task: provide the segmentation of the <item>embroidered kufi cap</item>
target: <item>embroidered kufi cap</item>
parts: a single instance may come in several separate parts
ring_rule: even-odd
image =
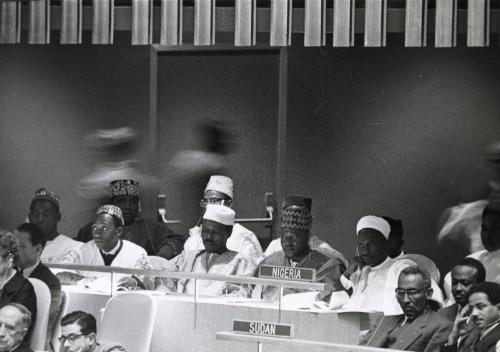
[[[356,228],[356,234],[358,234],[361,230],[366,228],[373,229],[379,232],[388,240],[391,228],[388,222],[384,219],[380,217],[371,215],[368,215],[361,218],[358,222]]]
[[[59,210],[59,204],[60,198],[56,193],[49,191],[47,188],[43,187],[35,191],[31,204],[32,205],[34,201],[39,200],[45,200],[49,201],[55,205],[58,210]]]
[[[130,196],[139,196],[139,182],[132,180],[115,180],[110,183],[110,192],[112,197],[117,196],[125,195]]]
[[[116,216],[121,222],[122,227],[124,225],[124,221],[121,209],[119,207],[112,205],[104,205],[100,207],[96,210],[96,215],[107,214],[114,216]]]
[[[216,191],[224,194],[228,196],[232,199],[233,199],[233,183],[232,179],[226,176],[218,175],[215,175],[211,176],[209,181],[205,189],[205,192],[210,190],[211,191]]]
[[[222,205],[214,204],[207,204],[205,212],[202,219],[214,221],[221,224],[225,225],[230,226],[234,225],[235,213],[231,208]]]
[[[307,197],[299,196],[288,196],[283,199],[282,206],[281,227],[282,229],[303,230],[310,230],[312,226],[312,217],[311,213],[312,199]]]

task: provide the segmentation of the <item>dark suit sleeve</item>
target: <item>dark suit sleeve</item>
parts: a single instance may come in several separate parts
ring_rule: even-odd
[[[36,320],[37,309],[36,300],[36,295],[33,287],[28,280],[24,280],[23,284],[17,292],[15,296],[13,296],[11,302],[14,303],[18,303],[24,305],[32,314],[32,323]]]
[[[446,343],[451,332],[452,328],[452,324],[444,319],[437,322],[439,325],[434,332],[428,342],[424,352],[439,352],[441,347]]]

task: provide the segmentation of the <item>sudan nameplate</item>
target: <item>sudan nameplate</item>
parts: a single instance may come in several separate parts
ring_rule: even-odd
[[[259,277],[268,278],[287,280],[301,281],[314,282],[316,278],[316,270],[307,268],[299,268],[280,266],[265,265],[261,265],[259,268]]]
[[[247,321],[233,320],[233,331],[237,333],[247,334],[252,335],[272,337],[287,338],[292,338],[292,325],[271,323],[265,322]]]

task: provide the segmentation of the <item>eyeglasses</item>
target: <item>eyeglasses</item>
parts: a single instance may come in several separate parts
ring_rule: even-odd
[[[205,198],[201,199],[199,203],[202,208],[205,208],[207,204],[213,204],[226,205],[230,205],[230,201],[227,200],[223,198],[217,198],[213,197],[215,198]]]
[[[429,287],[425,287],[421,289],[406,289],[396,288],[395,291],[397,298],[402,299],[407,295],[408,295],[409,299],[413,300],[417,298],[420,293],[426,292]]]
[[[67,341],[71,344],[75,343],[77,339],[81,337],[81,336],[85,336],[87,334],[71,334],[67,336],[60,336],[58,339],[61,344],[62,344],[66,341]]]

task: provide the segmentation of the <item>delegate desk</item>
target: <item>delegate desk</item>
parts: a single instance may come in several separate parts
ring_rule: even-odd
[[[339,313],[332,311],[316,311],[296,309],[280,309],[279,302],[269,302],[233,297],[204,297],[152,291],[137,291],[143,294],[151,295],[156,302],[157,310],[150,352],[203,351],[232,352],[237,348],[239,352],[254,351],[256,346],[249,344],[239,344],[216,339],[216,332],[231,330],[233,319],[273,322],[293,325],[295,339],[357,345],[360,330],[365,329],[367,317],[365,313]],[[88,289],[63,287],[69,298],[68,312],[77,309],[86,311],[95,315],[99,321],[99,310],[103,308],[111,294]],[[154,275],[178,278],[182,277],[214,279],[225,279],[224,281],[257,283],[262,282],[269,283],[273,280],[256,278],[234,277],[229,278],[218,275],[187,273],[171,273],[154,270]],[[142,275],[144,271],[129,269],[113,268],[120,272]],[[273,350],[290,352],[296,350],[289,346],[273,346]],[[301,283],[280,282],[284,286],[305,284]],[[108,266],[105,270],[111,270]]]

